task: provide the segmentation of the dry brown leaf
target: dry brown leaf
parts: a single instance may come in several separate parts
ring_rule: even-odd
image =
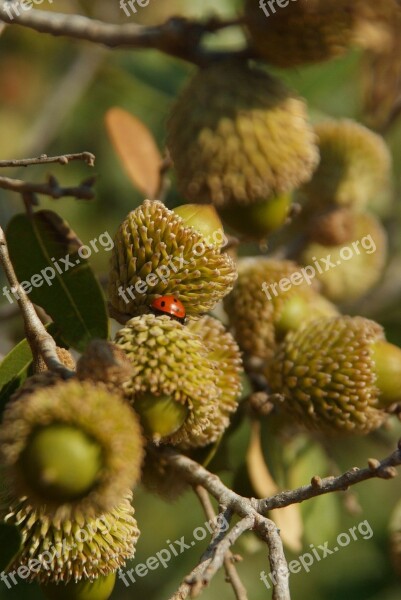
[[[161,178],[160,169],[162,161],[162,157],[152,134],[146,126],[137,118],[124,109],[117,107],[113,107],[107,111],[105,118],[106,127],[113,145],[118,154],[127,174],[136,187],[150,199],[155,199],[160,188]]]
[[[265,461],[261,444],[260,431],[261,426],[259,421],[253,421],[251,427],[251,434],[246,456],[246,462],[250,481],[254,490],[260,499],[275,494],[280,490],[272,477]],[[271,511],[269,516],[276,524],[278,528],[284,545],[293,552],[300,552],[302,548],[303,524],[299,505],[295,504],[283,508]]]

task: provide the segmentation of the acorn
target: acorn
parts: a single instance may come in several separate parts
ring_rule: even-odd
[[[72,581],[66,584],[54,584],[50,583],[41,586],[41,589],[46,598],[50,600],[108,600],[112,594],[115,584],[116,576],[114,572],[108,575],[99,577],[93,581],[87,580],[82,580],[79,582]]]
[[[186,227],[191,227],[202,234],[208,244],[212,244],[219,248],[223,248],[227,241],[224,232],[223,226],[215,207],[211,205],[191,204],[185,204],[173,209],[175,213],[181,217]]]
[[[109,510],[120,500],[122,493],[134,486],[138,479],[143,454],[141,433],[137,419],[131,408],[117,394],[112,394],[103,386],[71,379],[43,388],[26,388],[10,400],[5,410],[0,432],[0,457],[5,477],[7,494],[10,499],[26,496],[34,509],[45,505],[45,512],[55,518],[77,518],[81,515],[88,517]]]
[[[290,213],[292,198],[291,194],[284,194],[277,197],[272,197],[266,200],[247,206],[231,206],[219,209],[219,213],[225,224],[232,228],[235,232],[247,239],[263,240],[269,234],[283,226],[286,222]]]
[[[117,231],[111,262],[109,286],[109,297],[110,303],[117,313],[130,316],[136,316],[147,313],[153,300],[164,295],[175,295],[184,305],[188,315],[197,315],[207,312],[231,290],[237,275],[234,261],[218,247],[193,227],[187,227],[183,218],[167,208],[160,202],[146,200],[143,204],[129,214]]]
[[[10,571],[26,565],[29,570],[28,581],[35,581],[46,586],[46,590],[56,593],[52,584],[59,584],[59,591],[63,593],[90,589],[87,580],[96,581],[100,577],[104,585],[107,577],[124,565],[126,561],[134,557],[136,544],[140,533],[134,516],[135,512],[131,504],[132,494],[124,492],[117,505],[110,510],[92,517],[82,516],[61,519],[49,516],[45,506],[34,508],[26,498],[21,498],[12,504],[5,518],[6,522],[15,525],[21,533],[22,539],[21,549],[9,567]],[[76,587],[73,583],[82,581],[82,586]],[[92,587],[99,591],[100,585]],[[111,588],[112,576],[108,581]],[[72,583],[68,587],[63,586]]]
[[[304,248],[299,259],[303,265],[308,265],[315,270],[316,276],[321,285],[322,293],[330,300],[336,303],[359,299],[378,283],[383,273],[387,258],[387,234],[380,222],[373,215],[366,213],[355,213],[352,237],[344,244],[333,246],[311,242]]]
[[[285,400],[278,405],[278,410],[283,411],[293,423],[302,423],[306,428],[330,434],[349,432],[356,434],[366,434],[380,427],[388,415],[386,410],[393,402],[401,399],[400,377],[401,373],[401,350],[386,342],[382,328],[376,322],[360,317],[339,316],[332,318],[321,318],[306,324],[298,330],[289,332],[265,370],[265,374],[272,391],[284,396]],[[392,365],[388,365],[390,356]]]
[[[168,124],[167,144],[174,163],[178,189],[184,197],[194,202],[213,203],[218,209],[250,206],[255,203],[263,203],[272,197],[284,195],[309,180],[318,163],[319,158],[313,131],[307,120],[307,111],[305,103],[286,87],[281,81],[257,67],[242,61],[229,60],[219,62],[198,71],[181,94],[172,109]]]
[[[291,261],[259,257],[241,259],[238,264],[238,280],[233,291],[225,300],[224,305],[234,332],[234,336],[239,345],[249,357],[255,357],[264,361],[272,357],[278,343],[288,331],[297,328],[306,321],[322,316],[332,316],[337,314],[337,309],[317,292],[316,283],[302,274],[302,268]]]
[[[270,64],[278,67],[289,68],[310,63],[315,63],[325,61],[340,56],[346,52],[352,43],[355,18],[355,5],[357,0],[351,3],[347,0],[293,0],[285,3],[254,0],[247,0],[245,4],[245,18],[251,41],[260,56]]]
[[[115,342],[127,355],[133,366],[132,381],[124,386],[126,396],[140,416],[145,432],[150,439],[157,443],[166,443],[182,447],[192,447],[203,446],[216,440],[228,423],[227,415],[235,409],[237,400],[233,398],[236,387],[235,381],[237,366],[234,350],[229,344],[227,337],[220,331],[219,338],[222,345],[220,360],[214,349],[204,342],[194,322],[186,326],[166,316],[145,315],[131,319],[117,334]],[[203,320],[206,336],[211,324]]]
[[[216,383],[218,387],[222,392],[220,399],[214,408],[213,418],[200,435],[206,445],[217,439],[229,425],[230,417],[237,409],[238,401],[242,388],[241,378],[243,370],[240,350],[231,333],[227,331],[222,323],[216,319],[209,316],[205,316],[199,320],[190,322],[188,328],[200,337],[208,352],[208,358],[217,363],[218,367]]]
[[[131,378],[132,372],[131,364],[124,352],[113,343],[103,340],[93,340],[88,345],[78,361],[76,371],[78,379],[82,380],[91,381],[95,383],[101,382],[112,392],[123,394],[122,385]]]
[[[379,196],[383,197],[388,193],[391,169],[391,156],[388,148],[383,138],[366,127],[349,119],[332,120],[318,123],[314,129],[317,135],[320,154],[320,162],[311,180],[302,187],[301,193],[306,199],[305,211],[311,214],[317,210],[331,206],[350,207],[361,211]]]

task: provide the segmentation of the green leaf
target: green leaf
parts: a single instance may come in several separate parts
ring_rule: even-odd
[[[28,375],[28,371],[33,359],[29,344],[25,338],[11,350],[0,364],[0,414],[2,414],[6,403],[14,391],[24,382]]]
[[[11,396],[24,382],[30,374],[30,369],[33,359],[28,340],[24,339],[10,351],[0,364],[0,421],[6,404]],[[58,346],[66,346],[61,336],[56,324],[52,323],[46,326],[47,331],[53,336]]]
[[[21,537],[16,527],[4,523],[0,523],[0,573],[5,570],[19,550],[22,542]]]
[[[89,341],[95,338],[108,339],[109,326],[105,301],[99,285],[87,261],[79,256],[78,251],[81,244],[67,223],[51,211],[43,210],[34,214],[32,219],[22,214],[13,218],[7,230],[7,239],[11,258],[20,283],[24,282],[26,290],[31,300],[46,311],[57,325],[66,344],[82,352]],[[70,260],[64,263],[61,259],[65,259],[67,254]],[[36,286],[32,282],[33,275]]]

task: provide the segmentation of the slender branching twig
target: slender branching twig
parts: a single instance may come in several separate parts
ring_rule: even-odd
[[[243,497],[226,487],[219,478],[188,457],[169,449],[163,450],[163,455],[177,474],[193,486],[201,486],[229,511],[242,517],[239,528],[234,527],[213,551],[213,557],[207,564],[201,563],[184,582],[188,595],[188,586],[202,580],[204,585],[210,580],[208,573],[215,574],[217,565],[223,565],[224,555],[237,538],[238,531],[254,530],[269,546],[269,558],[271,571],[275,574],[273,600],[290,600],[288,584],[288,569],[279,533],[274,523],[265,516],[268,511],[304,501],[314,497],[328,493],[347,490],[351,486],[373,478],[391,479],[397,475],[396,467],[401,465],[401,440],[397,450],[383,460],[369,459],[367,468],[362,469],[355,467],[337,477],[330,477],[322,479],[318,476],[312,478],[311,484],[292,490],[280,492],[269,498],[259,500]],[[182,594],[183,586],[178,590],[182,595],[174,595],[171,600],[181,600],[187,596]]]
[[[17,292],[17,299],[24,321],[26,335],[31,348],[34,359],[41,355],[48,369],[58,373],[65,379],[72,377],[74,372],[65,367],[60,361],[57,355],[55,341],[47,331],[36,313],[33,305],[19,283],[9,256],[8,248],[5,235],[3,230],[0,226],[0,263],[4,270],[11,288]]]
[[[223,562],[226,574],[226,581],[231,584],[236,598],[236,600],[247,600],[248,598],[246,589],[241,580],[235,567],[235,562],[241,559],[228,550],[223,558]],[[194,490],[200,501],[200,502],[209,521],[214,521],[216,514],[213,508],[208,492],[201,486],[195,486]],[[204,570],[203,576],[207,572],[212,564],[211,560],[208,569]],[[194,576],[196,580],[198,576],[198,572]],[[202,582],[204,585],[204,578]]]
[[[15,192],[22,194],[41,194],[46,195],[54,199],[58,199],[64,197],[75,197],[76,199],[89,200],[94,198],[94,191],[92,187],[95,181],[94,176],[85,180],[77,187],[61,187],[55,177],[49,176],[48,181],[44,183],[27,182],[22,180],[4,177],[0,177],[0,188]]]
[[[158,26],[142,26],[134,23],[112,24],[89,18],[84,16],[59,13],[41,10],[35,10],[14,12],[13,6],[18,7],[19,3],[0,0],[0,10],[1,20],[10,25],[20,25],[34,30],[41,33],[46,33],[57,36],[63,35],[71,38],[89,41],[111,47],[123,47],[141,49],[156,49],[168,54],[199,65],[220,58],[233,55],[252,56],[252,51],[247,48],[243,51],[225,52],[213,52],[205,50],[200,46],[204,36],[209,33],[214,33],[225,28],[242,23],[242,18],[237,18],[224,20],[216,18],[212,18],[202,23],[196,20],[191,20],[180,17],[175,17]]]
[[[70,161],[84,160],[89,166],[93,167],[95,163],[95,155],[86,151],[81,153],[65,154],[63,155],[50,157],[45,154],[43,154],[35,158],[4,160],[0,160],[0,167],[25,167],[35,165],[53,163],[58,163],[66,166]]]

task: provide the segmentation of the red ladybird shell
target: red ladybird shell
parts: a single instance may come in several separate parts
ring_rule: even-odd
[[[186,315],[185,307],[178,299],[171,295],[167,295],[155,299],[151,304],[151,308],[164,313],[168,315],[173,316],[180,319],[184,319]]]

